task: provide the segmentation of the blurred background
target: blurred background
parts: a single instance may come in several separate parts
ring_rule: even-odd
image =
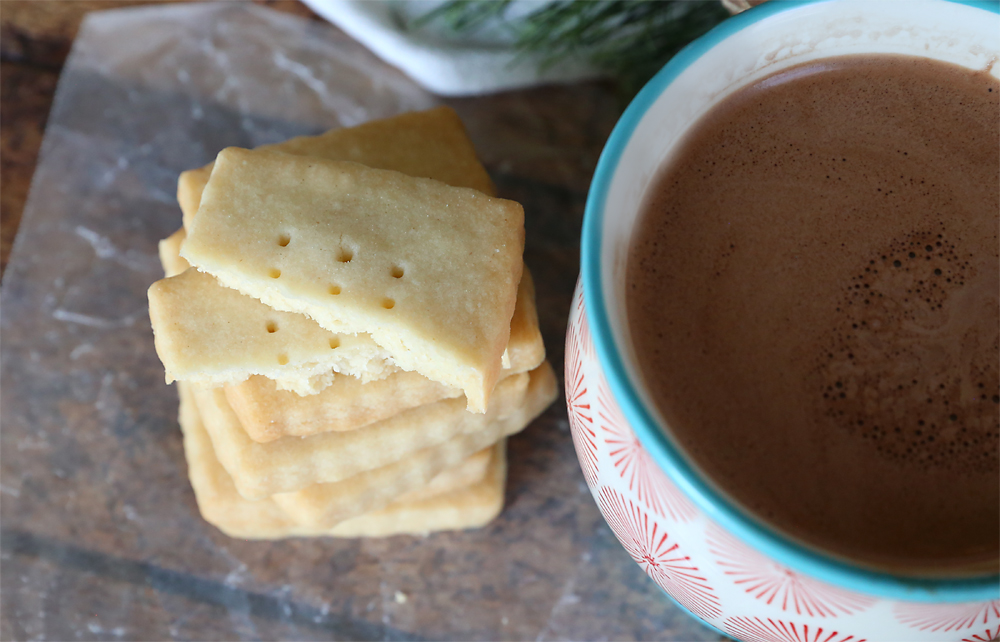
[[[187,0],[4,0],[0,5],[0,112],[2,119],[0,142],[0,279],[5,270],[28,192],[59,75],[82,20],[89,12],[145,5],[183,2]],[[273,9],[318,21],[323,20],[298,0],[257,0],[256,4],[265,5]]]
[[[314,21],[330,19],[366,44],[389,63],[399,65],[426,88],[439,93],[481,93],[533,82],[567,82],[599,76],[613,78],[622,105],[676,50],[727,17],[763,0],[716,0],[679,2],[545,2],[540,0],[449,2],[426,0],[351,3],[332,0],[253,0],[254,4]],[[3,134],[0,149],[0,279],[5,269],[31,180],[58,77],[83,18],[90,12],[135,6],[191,2],[198,0],[4,0],[0,6],[0,109],[3,115]],[[457,79],[443,80],[439,63],[470,58],[470,52],[490,55],[505,47],[515,53],[497,63],[456,71]],[[418,54],[407,43],[385,44],[384,32],[400,26],[405,38],[416,35]],[[496,79],[490,77],[508,75],[513,69],[519,78]],[[451,55],[435,56],[442,50],[458,47]]]

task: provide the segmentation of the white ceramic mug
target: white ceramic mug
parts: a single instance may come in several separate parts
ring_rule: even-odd
[[[711,107],[735,91],[779,70],[811,60],[850,54],[900,54],[927,57],[998,75],[1000,54],[1000,16],[997,3],[973,3],[950,0],[834,0],[800,1],[773,0],[728,20],[680,52],[637,96],[614,130],[598,164],[588,198],[582,242],[581,276],[571,309],[566,347],[566,396],[574,443],[588,484],[607,522],[630,555],[675,602],[711,627],[747,642],[968,641],[985,642],[1000,637],[1000,576],[932,581],[898,577],[846,564],[799,545],[741,511],[703,479],[659,425],[639,375],[625,312],[624,287],[629,245],[646,188],[684,133]]]

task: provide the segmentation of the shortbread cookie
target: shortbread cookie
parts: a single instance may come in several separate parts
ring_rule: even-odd
[[[487,173],[477,159],[472,145],[458,116],[450,108],[440,107],[330,131],[319,136],[294,138],[265,148],[293,154],[338,160],[350,160],[370,166],[439,180],[454,186],[475,188],[492,196],[494,189]],[[188,369],[180,369],[164,360],[168,381],[175,379],[210,385],[241,381],[256,372],[261,383],[275,392],[292,391],[299,395],[314,394],[332,382],[334,368],[340,359],[327,350],[322,337],[334,338],[326,331],[311,333],[316,336],[296,337],[289,331],[267,338],[260,350],[245,350],[243,344],[231,345],[218,342],[224,338],[242,339],[239,333],[226,333],[221,338],[206,335],[204,326],[172,318],[170,303],[159,294],[155,316],[160,322],[153,330],[175,335],[181,331],[191,331],[195,336],[174,336],[168,339],[174,345],[213,345],[216,349],[206,354],[200,367],[196,360],[187,362]],[[178,185],[178,198],[187,225],[196,211],[213,164],[182,173]],[[168,277],[179,274],[189,267],[187,261],[179,256],[179,247],[185,236],[183,229],[160,242],[160,258]],[[266,328],[276,311],[266,306],[245,301],[239,313],[249,328]],[[170,293],[183,296],[185,287],[195,290],[188,294],[206,297],[205,305],[230,295],[218,293],[209,280],[174,283]],[[411,390],[400,409],[443,398],[427,391],[421,396]],[[260,415],[260,420],[271,427],[271,439],[282,436],[280,419]],[[542,361],[544,353],[539,336],[536,343],[510,346],[514,350],[532,350],[543,355],[528,370]],[[376,368],[371,371],[352,372],[366,381],[379,378],[392,369]],[[302,346],[319,346],[312,357],[299,358]],[[284,354],[290,358],[286,367],[275,368],[274,357]],[[448,391],[449,396],[458,396],[455,389],[438,384],[432,388]],[[210,316],[233,316],[224,310],[212,310]],[[517,333],[516,319],[510,331]],[[163,357],[170,359],[174,354],[168,351]],[[296,325],[282,324],[286,330]],[[246,426],[253,433],[251,420]],[[293,431],[287,434],[311,434]],[[299,349],[285,349],[292,344]],[[188,359],[199,358],[197,352]]]
[[[277,493],[270,498],[297,524],[317,528],[330,528],[343,521],[384,507],[405,497],[410,501],[423,499],[438,492],[451,490],[460,485],[470,485],[482,479],[491,446],[480,449],[477,457],[477,449],[491,439],[489,431],[455,437],[436,447],[420,451],[397,462],[355,475],[339,482],[312,485],[294,493]],[[530,422],[549,402],[548,398],[540,396],[538,389],[517,412],[502,421],[509,427],[503,432],[510,432]],[[184,382],[177,382],[190,395]]]
[[[165,277],[171,277],[179,274],[187,270],[190,266],[186,260],[179,255],[180,246],[186,237],[185,230],[182,228],[177,231],[165,239],[161,240],[158,245],[159,258],[164,271]]]
[[[440,445],[417,452],[397,462],[353,476],[340,482],[315,484],[293,493],[277,493],[270,497],[292,520],[301,525],[319,528],[330,528],[343,521],[381,508],[411,494],[419,495],[412,500],[420,499],[428,487],[442,485],[438,477],[459,466],[486,443],[487,450],[497,442],[487,443],[499,432],[515,432],[528,423],[526,408],[501,422],[506,425],[497,431],[489,431],[457,436]]]
[[[370,167],[396,171],[413,176],[436,179],[453,186],[476,189],[492,196],[495,192],[492,182],[477,158],[473,147],[457,114],[447,106],[428,110],[408,113],[385,119],[367,122],[354,127],[335,129],[318,136],[300,137],[260,148],[292,154],[336,160],[353,161]],[[203,190],[209,179],[213,163],[183,173],[179,177],[177,195],[186,228],[199,206]]]
[[[502,508],[506,470],[505,450],[500,448],[491,459],[487,474],[481,481],[465,489],[418,501],[395,503],[385,508],[342,522],[332,529],[320,529],[298,525],[269,498],[258,501],[247,500],[237,492],[232,480],[216,458],[210,438],[204,428],[186,383],[180,382],[180,421],[184,436],[184,447],[191,482],[202,517],[229,536],[247,539],[274,539],[297,536],[371,537],[399,534],[422,534],[435,531],[480,527],[493,519]]]
[[[281,492],[293,492],[312,484],[336,482],[398,461],[423,449],[438,445],[458,435],[479,432],[491,435],[491,439],[463,456],[506,436],[501,420],[517,412],[522,405],[528,385],[529,374],[510,376],[499,383],[496,390],[497,399],[484,414],[467,413],[462,398],[445,400],[411,409],[359,430],[343,432],[329,432],[302,438],[288,437],[264,444],[251,441],[229,406],[221,389],[194,387],[195,399],[211,437],[219,460],[231,475],[240,493],[249,499],[258,499]],[[535,377],[551,380],[551,389],[555,387],[551,368],[546,364],[535,371]]]
[[[388,350],[397,366],[464,391],[471,411],[483,413],[500,372],[522,269],[523,211],[518,203],[489,197],[478,191],[355,164],[270,152],[230,148],[220,152],[180,254],[194,266],[217,277],[222,284],[247,294],[278,310],[305,314],[333,333],[369,333],[374,341]]]
[[[507,470],[507,456],[505,448],[500,448],[497,456],[492,457],[485,477],[479,482],[466,488],[418,501],[394,503],[381,510],[359,516],[340,523],[329,531],[330,535],[341,538],[382,537],[402,534],[423,535],[439,531],[472,529],[484,527],[499,515],[503,508]]]
[[[409,409],[446,399],[462,397],[462,391],[430,380],[415,372],[397,371],[380,380],[365,383],[350,375],[333,375],[330,385],[313,395],[304,397],[286,390],[279,390],[274,381],[265,377],[255,376],[242,383],[224,386],[226,399],[249,438],[256,442],[267,443],[286,437],[304,437],[329,432],[340,432],[356,430]]]
[[[483,449],[463,459],[458,465],[447,468],[435,476],[425,485],[421,487],[415,487],[396,498],[392,503],[400,502],[405,503],[419,501],[476,484],[485,478],[492,458],[497,457],[502,457],[506,450],[506,437],[489,447]]]
[[[335,375],[330,385],[313,396],[305,397],[283,390],[272,380],[261,376],[254,376],[243,382],[225,386],[226,399],[250,438],[262,443],[287,436],[305,436],[331,431],[353,430],[392,416],[410,408],[461,395],[461,391],[430,380],[417,373],[398,371],[379,381],[364,383],[351,376]],[[530,371],[539,366],[546,356],[538,324],[533,283],[529,272],[525,268],[519,287],[508,347],[511,365],[503,370],[502,376]],[[323,352],[321,345],[316,357],[307,359],[322,363]],[[292,335],[285,335],[293,342]]]
[[[155,282],[148,290],[149,310],[156,351],[165,368],[166,381],[182,380],[210,386],[243,381],[250,375],[261,375],[277,381],[277,385],[302,395],[318,393],[331,382],[333,370],[367,381],[380,379],[395,371],[387,352],[364,333],[356,335],[331,333],[302,315],[277,311],[233,289],[221,287],[211,275],[188,269],[181,274]]]
[[[278,312],[250,297],[219,285],[212,276],[193,270],[188,274],[171,275],[186,268],[188,263],[176,253],[186,234],[182,229],[159,243],[160,259],[168,278],[154,284],[149,291],[150,313],[157,350],[165,368],[167,381],[184,380],[210,386],[227,384],[227,396],[251,437],[261,443],[287,435],[306,435],[318,432],[354,429],[413,406],[460,395],[461,391],[410,373],[400,377],[400,387],[386,386],[366,391],[367,397],[353,396],[357,387],[351,376],[366,382],[377,380],[397,370],[389,361],[348,360],[344,352],[331,352],[330,345],[352,344],[364,353],[366,334],[348,338],[326,331],[305,316]],[[538,324],[533,281],[525,268],[518,291],[507,354],[514,355],[503,374],[535,369],[544,359],[545,352]],[[344,392],[330,391],[320,399],[304,402],[298,396],[316,394],[333,384]],[[223,319],[225,332],[217,332],[218,324],[202,323],[201,319]],[[367,393],[382,389],[391,393],[392,399]],[[352,375],[339,382],[334,370]],[[361,406],[348,404],[353,397]],[[289,360],[282,366],[281,354]]]
[[[472,454],[496,440],[496,436],[516,433],[529,424],[550,405],[556,394],[555,382],[550,369],[543,372],[540,367],[537,376],[533,376],[523,401],[516,411],[489,429],[455,436],[439,445],[421,450],[391,464],[355,475],[341,482],[314,484],[293,493],[274,494],[272,498],[298,524],[319,527],[331,527],[345,519],[383,506],[404,496],[410,499],[425,495],[429,488],[438,487],[446,482],[438,477],[448,471],[452,471],[448,478],[454,477],[462,464],[471,465],[468,459]]]

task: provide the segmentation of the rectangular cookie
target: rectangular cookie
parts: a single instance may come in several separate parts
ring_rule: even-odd
[[[333,372],[340,372],[367,381],[380,379],[395,371],[387,351],[363,333],[355,335],[329,332],[301,314],[277,311],[233,289],[221,287],[211,275],[190,268],[177,275],[156,282],[148,289],[149,313],[154,335],[154,346],[164,366],[166,382],[181,380],[209,386],[240,382],[252,375],[262,375],[277,382],[277,386],[301,395],[315,394],[331,383]]]
[[[406,113],[394,117],[367,122],[354,127],[334,129],[318,136],[300,137],[258,148],[298,155],[356,162],[370,167],[396,171],[413,176],[435,179],[450,185],[475,189],[492,196],[495,192],[491,179],[479,161],[460,119],[451,108],[443,106],[423,111]],[[184,219],[184,226],[188,227],[200,204],[201,196],[213,168],[213,162],[200,168],[183,172],[179,177],[177,195]]]
[[[507,435],[511,428],[500,421],[520,411],[530,381],[555,396],[555,378],[548,363],[529,374],[511,375],[498,384],[494,401],[486,414],[467,413],[462,398],[445,400],[414,408],[355,431],[323,433],[304,438],[288,437],[264,444],[251,441],[229,406],[222,390],[193,386],[194,395],[220,461],[230,474],[239,492],[249,499],[258,499],[282,492],[293,492],[313,484],[334,482],[399,461],[423,449],[438,445],[458,435],[477,433],[488,436],[488,440],[465,453],[463,457]],[[514,426],[515,432],[524,426]]]
[[[165,239],[158,242],[158,252],[160,261],[164,271],[165,277],[171,277],[179,274],[187,270],[190,266],[187,261],[179,256],[180,246],[186,237],[186,233],[183,227]]]
[[[365,165],[439,180],[454,186],[474,188],[492,195],[495,188],[481,164],[458,116],[449,107],[439,107],[330,131],[318,136],[299,137],[263,148],[299,155],[358,162]],[[175,362],[176,354],[166,350],[163,355],[168,382],[176,379],[211,385],[243,380],[252,373],[258,373],[259,382],[276,392],[292,391],[298,394],[314,394],[334,380],[329,376],[339,359],[326,351],[322,339],[332,334],[324,331],[312,337],[294,337],[289,331],[267,339],[261,347],[252,342],[249,350],[243,348],[242,339],[255,334],[228,332],[221,336],[241,341],[238,345],[218,342],[220,337],[206,336],[201,325],[171,318],[165,293],[154,291],[157,325],[161,334],[174,335],[181,331],[190,332],[195,336],[177,337],[167,336],[161,343],[171,342],[179,346],[211,346],[210,352],[192,351],[184,368]],[[244,302],[237,314],[213,309],[212,304],[220,295],[209,280],[174,283],[170,293],[204,297],[206,315],[242,319],[242,324],[252,329],[264,327],[275,313],[270,307]],[[178,198],[187,226],[197,209],[214,162],[203,167],[181,173],[178,184]],[[160,257],[167,277],[178,275],[190,266],[179,255],[179,248],[186,235],[182,229],[159,243]],[[320,346],[312,358],[298,359],[302,349],[288,350],[277,344],[287,336],[287,344]],[[263,415],[258,424],[246,424],[252,435],[254,425],[271,425],[271,439],[282,436],[281,421]],[[340,369],[368,381],[384,375],[377,367],[370,371],[353,371]],[[289,363],[276,369],[273,358],[282,354],[288,355]],[[418,398],[412,393],[407,397],[412,401],[428,402],[434,399],[426,393]],[[537,344],[519,349],[531,349],[544,355],[539,335]],[[457,395],[457,391],[437,384],[433,387]],[[287,329],[294,326],[283,322],[280,327]],[[224,358],[235,362],[226,366]],[[289,434],[309,434],[292,430]],[[266,400],[256,407],[266,407]]]
[[[391,399],[367,389],[365,397],[351,395],[358,390],[354,377],[364,382],[375,381],[397,371],[381,348],[369,341],[367,335],[345,336],[326,331],[303,315],[278,312],[254,299],[218,284],[210,275],[187,269],[187,262],[176,253],[186,234],[182,228],[159,244],[160,259],[168,278],[151,285],[148,294],[155,346],[165,369],[167,382],[183,380],[210,386],[227,384],[227,396],[253,440],[264,442],[288,435],[303,436],[325,431],[354,429],[407,408],[462,394],[457,390],[413,373],[399,373],[399,383],[381,387],[392,392]],[[532,370],[544,360],[545,352],[538,324],[533,281],[525,267],[519,286],[502,375]],[[299,398],[303,395],[315,395],[331,385],[337,388],[310,402]],[[338,345],[339,352],[331,352],[330,345]],[[361,406],[347,403],[353,397]],[[341,372],[350,377],[339,377],[333,372]],[[203,323],[204,318],[218,321]]]
[[[431,380],[415,372],[396,371],[382,380],[365,383],[351,376],[334,375],[331,384],[314,395],[303,397],[282,389],[272,380],[262,376],[254,376],[242,382],[225,386],[226,399],[250,438],[262,443],[287,436],[305,436],[331,431],[353,430],[392,416],[410,408],[461,395],[461,391]],[[502,370],[502,376],[530,371],[539,366],[545,358],[545,350],[538,324],[533,283],[529,272],[525,268],[519,287],[508,347],[510,366]],[[318,351],[322,356],[322,344]]]
[[[274,539],[298,536],[371,537],[405,534],[422,534],[437,531],[480,527],[493,519],[502,509],[506,468],[505,448],[497,447],[484,479],[464,489],[418,500],[399,501],[383,508],[342,522],[332,528],[307,527],[296,523],[270,498],[254,501],[247,500],[237,492],[232,480],[216,458],[211,441],[204,427],[187,385],[182,383],[178,386],[180,394],[180,422],[184,435],[184,447],[190,479],[202,517],[229,536],[247,539]]]
[[[460,465],[479,449],[488,449],[496,443],[495,435],[517,431],[527,423],[526,410],[499,422],[505,425],[496,430],[456,436],[443,444],[422,450],[391,464],[355,475],[340,482],[315,484],[292,493],[276,493],[270,498],[298,524],[320,528],[332,527],[345,520],[380,508],[412,493],[420,493],[436,482],[439,476]]]
[[[379,510],[344,521],[329,530],[331,536],[342,538],[375,537],[386,537],[399,534],[424,535],[434,532],[450,530],[464,530],[484,527],[499,515],[503,508],[507,470],[507,455],[505,445],[498,445],[482,480],[465,488],[415,501],[399,501]]]
[[[519,204],[486,196],[478,191],[355,164],[270,152],[229,148],[220,152],[180,254],[192,265],[215,276],[223,284],[255,298],[277,310],[305,314],[331,332],[366,333],[388,351],[397,366],[464,391],[470,411],[483,413],[500,373],[522,269],[523,211]]]
[[[383,506],[402,497],[413,499],[424,496],[434,488],[453,481],[460,471],[460,465],[473,466],[470,458],[477,450],[490,446],[497,434],[510,435],[525,427],[550,405],[556,394],[554,379],[549,369],[543,376],[540,368],[539,376],[533,376],[521,405],[517,410],[491,429],[458,435],[439,445],[421,450],[391,464],[355,475],[341,482],[312,485],[295,492],[274,494],[272,498],[298,524],[319,527],[331,527],[348,518]],[[474,475],[474,470],[468,470],[468,475]],[[450,471],[445,480],[440,477]]]
[[[496,456],[502,456],[506,451],[506,438],[500,440],[491,446],[483,449],[465,458],[458,465],[450,467],[437,474],[425,485],[421,487],[414,487],[396,498],[393,503],[419,501],[476,484],[485,478],[492,458]]]
[[[463,472],[473,477],[468,483],[477,481],[474,455],[477,451],[488,450],[494,442],[496,434],[512,432],[523,426],[541,410],[548,399],[540,396],[537,391],[515,412],[499,423],[503,424],[490,430],[455,436],[438,445],[415,452],[397,461],[356,474],[339,481],[310,485],[296,492],[274,494],[270,498],[288,514],[293,521],[302,526],[330,528],[343,521],[381,508],[406,495],[426,495],[428,487],[442,488],[461,475],[464,466],[473,470]],[[480,476],[484,465],[479,468]]]

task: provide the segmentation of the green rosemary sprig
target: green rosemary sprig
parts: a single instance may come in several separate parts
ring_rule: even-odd
[[[416,19],[411,26],[419,28],[435,21],[441,21],[452,30],[458,33],[462,33],[474,30],[494,19],[503,19],[511,0],[453,0],[441,4],[435,9]]]
[[[556,0],[539,4],[538,8],[519,17],[510,18],[511,0],[451,0],[415,20],[412,25],[417,28],[437,21],[458,34],[472,32],[492,22],[502,24],[513,36],[515,50],[521,53],[541,54],[541,64],[544,69],[569,57],[582,56],[599,69],[617,79],[626,95],[633,95],[684,45],[706,32],[730,15],[718,0]]]

